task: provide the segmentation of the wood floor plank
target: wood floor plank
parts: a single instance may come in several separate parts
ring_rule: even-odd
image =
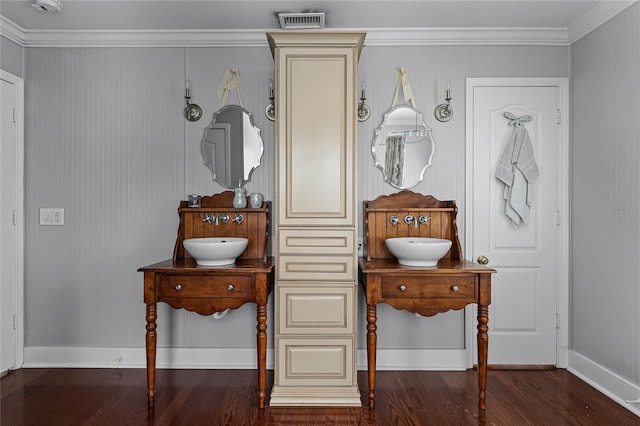
[[[13,426],[102,425],[110,426],[137,425],[265,425],[269,426],[292,425],[393,425],[594,425],[639,426],[640,418],[565,370],[490,370],[488,376],[486,413],[477,409],[477,375],[475,371],[378,371],[375,410],[367,409],[367,376],[365,371],[357,372],[363,407],[258,407],[256,370],[157,370],[155,408],[147,409],[145,369],[21,369],[1,379],[2,396],[0,424]],[[267,378],[268,390],[273,382],[273,372],[268,370]]]

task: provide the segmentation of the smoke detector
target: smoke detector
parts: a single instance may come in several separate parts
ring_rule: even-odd
[[[278,13],[281,29],[285,30],[300,29],[323,29],[325,24],[325,12],[306,12],[304,13]]]
[[[41,12],[56,13],[62,11],[63,7],[62,3],[58,0],[35,0],[31,5],[32,7]]]

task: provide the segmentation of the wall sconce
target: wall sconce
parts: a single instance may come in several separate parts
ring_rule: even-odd
[[[202,115],[202,111],[201,107],[196,104],[190,103],[190,97],[189,82],[190,81],[186,80],[185,87],[185,103],[186,105],[183,112],[185,117],[188,121],[194,122],[199,120]]]
[[[435,108],[434,114],[436,119],[441,122],[448,122],[452,118],[453,114],[453,109],[450,103],[451,97],[450,83],[448,80],[446,94],[445,98],[446,102],[439,105]]]
[[[271,121],[275,121],[275,106],[274,95],[273,82],[271,79],[269,82],[269,96],[270,102],[267,106],[265,110],[265,116]]]
[[[370,108],[365,104],[366,96],[366,81],[363,80],[362,87],[360,102],[358,105],[358,121],[362,122],[367,120],[370,115]]]

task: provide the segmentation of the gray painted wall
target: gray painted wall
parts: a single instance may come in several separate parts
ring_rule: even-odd
[[[144,347],[144,306],[142,300],[142,274],[136,268],[171,257],[178,223],[176,206],[188,193],[214,194],[223,190],[212,179],[200,156],[199,142],[220,102],[214,93],[227,67],[240,70],[243,101],[261,129],[265,144],[263,163],[247,187],[249,192],[259,191],[272,201],[274,192],[274,125],[264,117],[269,79],[273,78],[273,61],[267,48],[26,48],[26,293],[26,345],[72,347]],[[374,167],[370,149],[372,135],[392,101],[397,65],[407,68],[418,104],[434,133],[437,147],[433,167],[427,171],[424,181],[412,190],[444,199],[455,199],[460,207],[459,228],[464,239],[465,77],[568,76],[569,62],[568,47],[420,46],[365,47],[360,61],[360,80],[367,80],[367,101],[373,111],[369,121],[359,124],[358,201],[398,191],[383,182],[380,171]],[[245,306],[219,320],[182,311],[173,311],[160,303],[158,319],[159,345],[177,347],[255,347],[255,307]],[[379,309],[378,348],[463,348],[464,342],[463,312],[451,312],[424,319],[382,305]],[[203,119],[192,124],[182,118],[184,79],[190,78],[193,100],[204,108]],[[447,125],[432,119],[434,106],[442,102],[448,79],[451,83],[455,116]],[[38,226],[39,207],[65,207],[65,227]],[[365,316],[361,314],[359,347],[364,347]],[[237,103],[236,94],[231,94],[230,103]],[[362,294],[359,312],[364,312]]]
[[[571,349],[636,385],[640,384],[640,131],[640,4],[634,4],[625,11],[576,43],[571,47],[573,92],[572,188]]]
[[[14,42],[0,35],[0,68],[16,76],[23,78],[23,56],[24,48],[23,48]]]

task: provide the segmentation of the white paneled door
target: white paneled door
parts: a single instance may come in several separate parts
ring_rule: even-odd
[[[469,187],[470,197],[471,255],[475,260],[484,255],[490,266],[498,271],[493,278],[489,338],[489,365],[558,365],[559,325],[562,311],[559,307],[559,276],[562,251],[561,233],[563,192],[561,163],[563,142],[562,111],[563,89],[555,78],[552,82],[541,79],[495,80],[472,79],[468,84],[468,152],[471,164]],[[525,127],[530,144],[520,126],[519,135],[514,141],[514,133],[519,124]],[[537,177],[531,159],[538,168]],[[508,187],[498,176],[509,181]],[[504,173],[497,172],[502,164]]]
[[[22,180],[20,176],[22,169],[22,133],[20,129],[22,85],[22,80],[2,71],[0,95],[1,99],[0,114],[1,118],[0,161],[0,284],[1,291],[0,322],[1,337],[0,372],[21,367],[22,358],[20,353],[22,342],[19,332],[21,323],[21,301],[22,287],[21,280],[22,274],[20,269],[22,264],[21,249],[21,236],[18,229],[22,229],[21,219],[22,209],[18,206],[22,199]]]

